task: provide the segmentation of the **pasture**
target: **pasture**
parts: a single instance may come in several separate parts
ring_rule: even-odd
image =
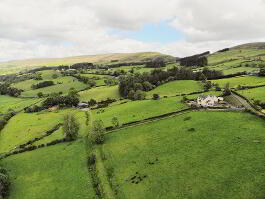
[[[119,93],[118,86],[100,86],[102,87],[91,88],[91,89],[79,92],[81,102],[82,101],[86,101],[86,102],[90,100],[91,99],[95,99],[97,101],[106,100],[107,98],[116,99],[120,99],[120,95]]]
[[[188,108],[189,107],[185,104],[180,102],[182,98],[180,97],[172,97],[168,98],[164,98],[159,100],[150,100],[134,101],[130,101],[126,103],[118,105],[114,105],[107,108],[93,110],[92,112],[92,116],[93,120],[100,119],[104,122],[105,126],[112,126],[111,120],[113,117],[117,117],[119,121],[120,125],[126,123],[130,122],[137,121],[160,115],[178,111]]]
[[[260,100],[261,102],[265,102],[265,87],[261,87],[257,88],[249,89],[237,91],[239,93],[244,96],[250,100],[254,101],[255,100]]]
[[[67,94],[70,88],[73,88],[77,90],[78,91],[85,89],[89,86],[85,84],[81,82],[80,82],[75,78],[71,77],[67,76],[69,77],[64,77],[58,78],[54,80],[55,85],[43,88],[36,89],[32,90],[33,89],[27,90],[21,94],[22,96],[29,97],[36,97],[37,95],[37,93],[41,92],[44,94],[58,93],[61,92],[64,94]],[[29,81],[33,81],[31,80],[26,80],[28,81],[21,82],[18,84],[22,85],[26,84],[25,82]],[[28,87],[30,83],[27,83]]]
[[[8,112],[9,109],[11,109],[15,111],[19,111],[23,110],[25,107],[32,106],[30,105],[40,102],[38,101],[42,101],[40,99],[36,99],[18,98],[12,97],[4,95],[0,95],[0,113],[4,113]]]
[[[264,139],[265,141],[264,128],[264,121],[250,114],[231,112],[195,112],[155,122],[121,130],[107,135],[106,142],[100,149],[105,159],[104,163],[107,171],[112,171],[111,176],[113,176],[110,181],[118,199],[141,198],[157,198],[161,199],[174,198],[185,198],[246,199],[253,198],[260,199],[264,199],[265,152]]]
[[[265,85],[265,79],[264,77],[250,76],[237,76],[239,77],[227,78],[225,79],[211,80],[212,83],[217,83],[222,88],[224,88],[225,84],[228,82],[231,88],[235,88],[240,85],[241,86],[250,86]]]
[[[182,94],[186,94],[198,91],[203,91],[203,87],[201,83],[197,81],[189,80],[176,80],[162,85],[148,92],[147,95],[150,99],[153,95],[154,94],[158,94],[161,96],[174,96]]]
[[[9,198],[16,199],[56,199],[60,198],[69,199],[97,199],[96,195],[93,188],[91,179],[88,171],[85,147],[83,142],[81,140],[71,143],[58,144],[58,145],[42,148],[31,152],[27,152],[17,155],[9,157],[1,161],[1,164],[8,169],[12,184],[11,185],[10,194]]]

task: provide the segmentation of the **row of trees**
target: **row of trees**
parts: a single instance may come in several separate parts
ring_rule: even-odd
[[[54,85],[54,82],[52,81],[44,81],[36,84],[34,84],[30,87],[33,89],[37,89],[47,87]]]
[[[141,74],[140,73],[130,74],[123,76],[122,76],[118,79],[120,80],[119,89],[120,95],[126,98],[134,99],[134,97],[131,97],[137,92],[138,95],[141,91],[149,91],[155,88],[155,87],[167,82],[177,80],[205,80],[209,77],[215,77],[223,75],[223,73],[219,71],[211,70],[206,67],[205,67],[203,71],[195,73],[189,68],[185,68],[183,67],[179,68],[175,67],[166,71],[165,71],[158,69],[153,70],[149,73],[146,72]]]
[[[7,197],[8,195],[10,184],[10,180],[7,173],[6,169],[5,169],[0,166],[0,199]]]
[[[8,95],[14,97],[18,97],[21,93],[22,91],[23,93],[23,90],[15,88],[10,86],[10,84],[5,83],[1,84],[0,82],[0,95]]]
[[[158,68],[165,67],[166,65],[166,63],[163,57],[156,57],[158,58],[154,58],[151,62],[146,63],[145,67],[150,68]]]
[[[12,110],[10,111],[6,114],[5,113],[2,117],[1,115],[0,124],[0,132],[8,122],[16,113]]]

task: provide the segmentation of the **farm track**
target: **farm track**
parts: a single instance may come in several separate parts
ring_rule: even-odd
[[[246,100],[240,96],[238,95],[234,92],[232,92],[231,95],[243,105],[246,109],[250,110],[258,115],[263,116],[265,116],[265,114],[259,111],[258,111],[252,107],[252,105]]]

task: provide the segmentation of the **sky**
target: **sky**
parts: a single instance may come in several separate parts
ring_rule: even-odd
[[[243,43],[265,41],[265,0],[140,0],[22,0],[0,0],[0,61],[5,61],[17,59],[59,57],[82,55],[93,55],[97,54],[154,51],[181,57],[210,50],[211,52]]]

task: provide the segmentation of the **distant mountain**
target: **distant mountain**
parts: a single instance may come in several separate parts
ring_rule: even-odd
[[[142,52],[138,53],[120,53],[104,54],[98,55],[82,56],[78,56],[59,58],[40,58],[20,60],[17,60],[5,62],[0,62],[0,71],[3,70],[7,71],[10,70],[14,71],[15,70],[20,70],[32,68],[40,66],[48,66],[69,65],[84,62],[88,62],[100,64],[107,64],[117,62],[115,63],[124,62],[136,62],[147,61],[157,57],[164,57],[167,61],[172,62],[170,61],[175,62],[176,58],[172,56],[159,53],[160,52]]]

